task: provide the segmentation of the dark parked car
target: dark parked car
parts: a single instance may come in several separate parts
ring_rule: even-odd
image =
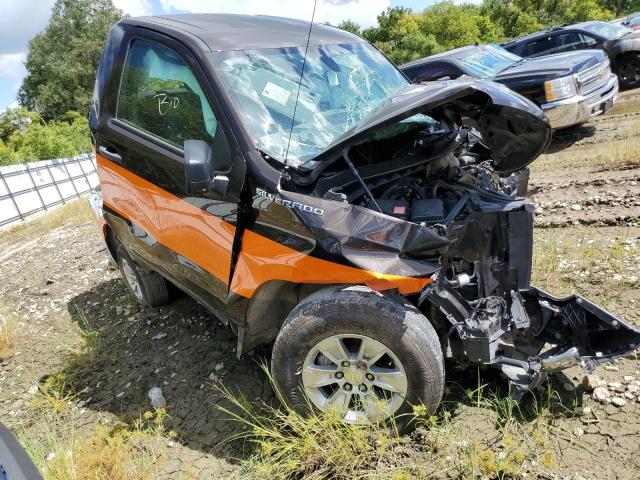
[[[521,37],[502,45],[511,52],[524,57],[534,57],[556,53],[587,49],[596,49],[605,51],[610,61],[613,72],[618,75],[621,88],[627,89],[640,87],[640,32],[636,32],[629,28],[611,23],[598,21],[562,25]]]
[[[544,382],[547,373],[580,363],[588,369],[634,350],[640,342],[640,332],[578,295],[558,299],[530,285],[533,237],[533,207],[515,194],[508,173],[525,169],[548,145],[552,131],[540,108],[496,83],[476,80],[413,86],[387,58],[359,36],[325,25],[312,25],[303,21],[272,17],[221,15],[181,15],[124,19],[111,29],[99,66],[89,120],[102,190],[91,196],[102,236],[135,300],[150,306],[169,302],[168,281],[190,294],[238,334],[237,355],[273,341],[271,372],[286,402],[303,412],[337,410],[347,422],[380,421],[422,403],[433,413],[443,394],[445,357],[463,366],[491,365],[509,378],[516,397]]]
[[[519,93],[542,108],[554,129],[564,128],[586,122],[593,116],[601,114],[613,107],[618,91],[618,82],[616,76],[611,73],[608,60],[602,52],[575,52],[542,57],[535,59],[524,59],[507,51],[498,45],[482,45],[465,47],[417,60],[400,66],[407,77],[415,83],[443,79],[455,79],[469,77],[492,80],[502,84]]]

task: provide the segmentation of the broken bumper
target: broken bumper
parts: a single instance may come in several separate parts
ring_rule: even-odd
[[[548,343],[554,339],[558,342],[554,353],[540,356],[542,368],[548,371],[560,370],[578,364],[588,371],[593,370],[597,365],[631,353],[640,347],[640,328],[630,325],[583,297],[574,295],[559,299],[540,289],[532,287],[530,294],[536,298],[541,310],[543,325],[539,336]]]

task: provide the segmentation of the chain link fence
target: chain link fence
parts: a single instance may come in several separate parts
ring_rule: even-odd
[[[87,154],[74,157],[5,166],[0,167],[0,228],[24,220],[35,213],[51,210],[72,200],[86,194],[99,184],[94,156]]]

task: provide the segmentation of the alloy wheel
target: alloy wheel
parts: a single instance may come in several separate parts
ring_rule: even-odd
[[[351,423],[367,423],[378,422],[391,416],[401,407],[407,394],[408,381],[405,369],[395,354],[381,342],[367,336],[354,334],[332,335],[317,343],[309,352],[304,361],[302,372],[302,381],[305,392],[313,405],[323,412],[333,410],[340,414],[345,421]]]
[[[137,301],[142,302],[143,298],[141,286],[138,280],[134,270],[135,266],[131,265],[128,259],[123,257],[120,261],[125,279],[133,294]]]

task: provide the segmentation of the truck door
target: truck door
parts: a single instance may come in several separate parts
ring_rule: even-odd
[[[213,92],[205,90],[206,80],[195,59],[178,42],[163,39],[162,35],[150,32],[133,38],[128,44],[114,110],[102,112],[95,132],[96,154],[105,207],[117,238],[140,265],[157,271],[199,300],[211,306],[227,298],[236,220],[237,202],[242,183],[233,179],[243,178],[244,164],[236,149],[232,149],[228,140],[231,135],[214,108]],[[228,173],[231,183],[225,198],[218,198],[211,192],[196,196],[188,195],[186,189],[183,148],[185,140],[204,140],[212,146],[214,169],[218,172]]]

